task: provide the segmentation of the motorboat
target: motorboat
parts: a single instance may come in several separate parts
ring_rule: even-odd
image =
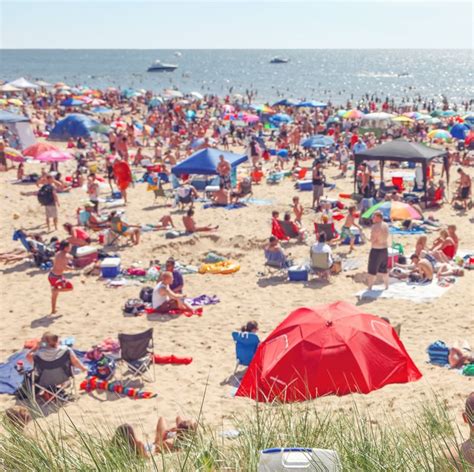
[[[159,71],[173,71],[179,67],[177,66],[179,65],[162,63],[161,61],[157,60],[146,70],[150,72]]]
[[[173,54],[177,57],[181,57],[182,55],[182,53],[178,51],[177,51]]]
[[[274,57],[270,62],[270,63],[275,64],[282,64],[290,62],[288,58],[277,57]]]

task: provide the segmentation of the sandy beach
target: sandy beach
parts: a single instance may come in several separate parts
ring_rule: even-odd
[[[320,282],[294,283],[277,276],[258,276],[264,267],[263,246],[270,234],[271,210],[288,211],[292,196],[299,195],[306,210],[303,221],[311,236],[306,245],[289,243],[285,246],[295,259],[308,259],[309,244],[314,241],[313,229],[314,212],[307,209],[311,203],[311,192],[296,192],[293,181],[286,179],[282,184],[273,186],[263,184],[254,186],[254,198],[272,201],[268,206],[252,204],[240,209],[202,209],[202,203],[196,203],[196,220],[201,224],[220,224],[218,232],[167,240],[161,232],[143,233],[140,245],[118,248],[123,268],[136,263],[146,267],[151,259],[164,261],[170,256],[183,263],[198,266],[210,251],[238,261],[241,265],[240,271],[231,275],[185,275],[185,293],[190,296],[217,295],[221,303],[204,308],[203,317],[124,316],[121,309],[127,298],[136,298],[141,286],[107,288],[103,280],[76,270],[67,276],[74,284],[74,292],[59,295],[59,314],[50,317],[50,290],[46,273],[27,261],[2,267],[0,360],[22,348],[25,340],[39,337],[47,330],[75,338],[75,348],[85,350],[109,337],[116,339],[119,332],[136,333],[153,327],[156,353],[193,357],[193,362],[186,366],[156,366],[157,381],[146,385],[146,389],[158,393],[158,397],[150,400],[134,400],[104,393],[81,394],[78,401],[67,406],[67,415],[77,424],[104,423],[112,427],[124,422],[129,423],[148,436],[152,435],[158,415],[173,418],[177,413],[196,418],[202,408],[203,421],[218,428],[229,426],[232,416],[251,406],[251,400],[232,397],[233,387],[225,380],[232,374],[235,364],[235,349],[230,333],[252,318],[259,322],[261,340],[295,308],[342,300],[358,304],[355,294],[365,287],[364,283],[369,245],[356,246],[354,253],[347,256],[348,246],[338,246],[335,252],[359,262],[359,268],[332,277],[330,285]],[[313,401],[324,409],[352,409],[354,404],[378,417],[386,413],[398,416],[435,395],[461,424],[459,412],[464,399],[473,388],[472,379],[450,370],[428,364],[426,349],[429,344],[440,339],[449,344],[464,339],[474,346],[473,327],[474,299],[471,288],[474,282],[474,271],[467,271],[446,294],[433,302],[417,304],[406,300],[377,300],[359,305],[369,313],[389,317],[392,323],[402,323],[401,341],[424,376],[420,381],[401,385],[390,385],[366,395],[321,398]],[[21,228],[33,232],[44,232],[43,211],[35,196],[25,196],[21,193],[36,190],[34,185],[13,184],[15,171],[0,174],[2,231],[0,251],[18,249],[18,243],[12,241],[13,230]],[[146,184],[138,183],[129,192],[129,203],[125,209],[127,220],[132,223],[156,223],[171,209],[153,205],[152,193],[146,191]],[[447,204],[435,214],[445,224],[457,224],[461,250],[474,250],[474,235],[471,212],[461,216]],[[74,189],[69,193],[60,194],[60,223],[73,222],[78,203],[88,198],[84,189]],[[333,180],[337,187],[326,195],[333,196],[352,190],[351,178]],[[416,236],[394,236],[394,241],[402,243],[408,254],[414,247]],[[0,410],[15,405],[14,396],[1,395]],[[180,211],[172,209],[171,213],[178,227],[182,227]],[[327,175],[331,181],[338,173],[337,167],[328,166]],[[55,425],[59,416],[52,414],[41,420]],[[38,172],[40,164],[26,164],[26,172]],[[66,175],[72,168],[71,163],[61,164],[61,169]],[[238,170],[244,175],[249,169],[248,162]],[[64,230],[46,235],[64,237]],[[436,236],[428,235],[430,241]]]

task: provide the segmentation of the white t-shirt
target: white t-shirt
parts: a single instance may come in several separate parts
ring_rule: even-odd
[[[169,301],[169,297],[166,295],[164,296],[159,293],[161,288],[170,288],[161,282],[159,282],[155,287],[152,294],[152,307],[155,309],[161,306],[164,302]]]
[[[328,261],[329,259],[329,264],[332,265],[333,263],[332,252],[331,248],[327,243],[323,243],[317,242],[311,248],[311,252],[314,253],[327,253],[329,254]]]

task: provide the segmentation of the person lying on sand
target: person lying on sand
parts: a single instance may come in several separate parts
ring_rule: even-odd
[[[219,227],[218,225],[214,226],[209,225],[201,227],[197,226],[193,218],[194,214],[194,210],[192,208],[187,211],[186,216],[183,216],[182,220],[186,231],[189,233],[201,232],[205,232],[217,230]]]
[[[396,266],[390,273],[391,276],[401,280],[408,279],[412,282],[425,283],[433,280],[434,272],[434,268],[431,262],[424,258],[420,258],[418,255],[414,254],[410,258],[412,264],[396,264]]]

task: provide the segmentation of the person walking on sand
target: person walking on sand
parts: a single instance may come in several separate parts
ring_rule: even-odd
[[[51,229],[50,225],[50,221],[52,218],[55,230],[59,229],[58,228],[58,212],[59,202],[54,184],[55,180],[51,174],[48,174],[46,178],[46,183],[39,189],[38,194],[38,198],[40,202],[45,208],[46,222],[48,233]]]
[[[378,273],[382,274],[384,281],[385,289],[388,289],[389,284],[388,269],[388,250],[389,228],[387,224],[383,220],[383,213],[377,210],[373,215],[373,223],[370,236],[371,248],[369,255],[368,266],[368,289],[371,291]]]
[[[63,274],[69,267],[70,262],[72,262],[72,258],[70,254],[71,245],[68,241],[64,240],[59,245],[59,249],[54,258],[52,269],[48,276],[48,280],[51,286],[51,314],[55,314],[57,310],[57,299],[60,292],[68,292],[73,290],[73,286],[70,282],[66,280]]]

